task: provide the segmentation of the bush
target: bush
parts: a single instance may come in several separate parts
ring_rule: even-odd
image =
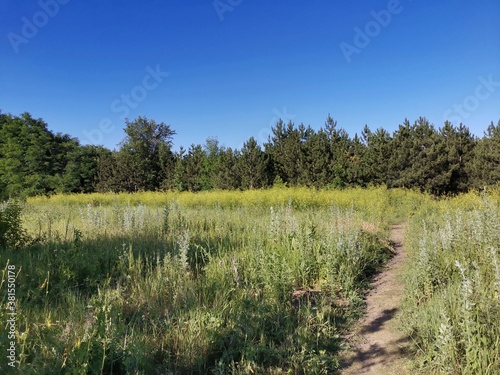
[[[0,204],[0,248],[4,249],[8,247],[15,248],[19,248],[26,244],[28,240],[28,236],[26,232],[22,227],[21,222],[21,217],[22,209],[19,203],[15,201],[8,201]]]

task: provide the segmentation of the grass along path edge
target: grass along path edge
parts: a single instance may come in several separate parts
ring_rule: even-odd
[[[405,225],[395,225],[391,227],[390,237],[395,254],[393,258],[387,263],[382,271],[374,279],[372,283],[373,289],[368,292],[366,299],[366,314],[355,326],[351,333],[346,338],[350,347],[341,354],[341,375],[347,375],[362,374],[366,373],[387,375],[394,374],[402,375],[410,374],[408,367],[409,363],[408,354],[410,346],[410,340],[397,328],[397,319],[404,293],[404,286],[400,276],[407,256],[404,247]]]

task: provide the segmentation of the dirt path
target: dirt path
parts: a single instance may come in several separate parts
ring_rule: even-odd
[[[406,257],[403,244],[404,236],[404,227],[399,225],[391,227],[391,240],[394,244],[395,255],[373,282],[374,289],[369,292],[366,301],[367,306],[366,315],[358,324],[348,338],[351,348],[343,354],[341,364],[343,369],[341,375],[368,374],[380,374],[387,375],[396,374],[401,375],[410,374],[408,369],[406,356],[409,346],[409,342],[402,333],[398,331],[396,318],[403,295],[403,286],[400,278],[403,264]]]

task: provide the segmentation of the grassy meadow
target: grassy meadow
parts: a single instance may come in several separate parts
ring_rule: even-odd
[[[405,274],[406,298],[403,308],[402,327],[408,335],[414,339],[417,354],[415,366],[431,374],[500,374],[500,203],[498,191],[481,197],[471,194],[440,202],[437,210],[426,210],[412,217],[407,228],[406,248],[410,255]]]
[[[17,353],[16,366],[22,374],[328,374],[338,370],[338,351],[346,346],[342,336],[363,312],[363,294],[373,273],[390,258],[389,227],[395,223],[407,223],[408,270],[405,274],[406,296],[400,326],[414,339],[416,352],[415,369],[431,373],[500,373],[500,251],[499,191],[485,195],[473,193],[439,200],[418,192],[380,188],[335,191],[280,188],[254,191],[67,195],[31,198],[22,204],[22,246],[10,245],[0,252],[2,306],[7,306],[7,270],[14,264],[16,271]],[[1,348],[8,347],[9,340],[3,333],[0,338]],[[1,322],[8,321],[5,308],[0,311]],[[3,358],[1,370],[9,370]],[[6,213],[9,205],[4,203],[1,209]]]

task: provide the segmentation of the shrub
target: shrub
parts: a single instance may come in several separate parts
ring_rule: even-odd
[[[23,228],[21,222],[21,217],[22,209],[19,203],[15,201],[8,201],[0,204],[0,248],[4,249],[8,247],[15,248],[21,247],[27,243],[28,239],[26,232]]]

